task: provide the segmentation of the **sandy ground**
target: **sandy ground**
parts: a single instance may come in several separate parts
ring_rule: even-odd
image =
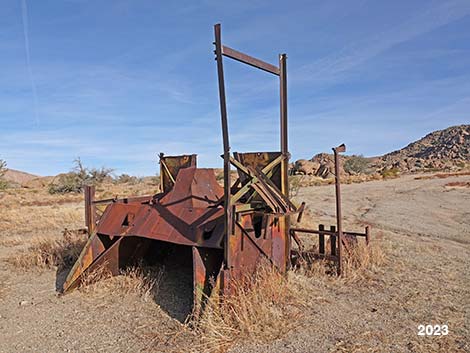
[[[446,187],[449,182],[470,182],[470,176],[439,179],[415,180],[413,175],[387,181],[377,181],[343,186],[343,209],[346,230],[359,231],[367,224],[372,226],[373,241],[380,243],[386,255],[386,263],[366,278],[356,281],[298,277],[309,295],[303,315],[296,324],[296,328],[283,337],[269,343],[241,342],[232,348],[234,352],[469,352],[470,346],[470,187]],[[22,249],[25,245],[5,242],[0,247],[0,352],[135,352],[139,351],[182,352],[193,350],[196,337],[182,325],[187,308],[187,291],[182,293],[178,284],[187,280],[188,271],[165,274],[157,291],[148,297],[131,294],[124,295],[103,290],[77,292],[59,297],[55,290],[57,275],[55,270],[19,270],[5,260]],[[330,186],[301,188],[295,199],[308,202],[306,221],[310,226],[334,224],[334,188]],[[0,224],[0,242],[12,236],[33,237],[36,231],[33,219],[39,215],[45,217],[44,206],[16,206],[28,213],[17,227],[21,234]],[[448,324],[448,336],[417,336],[418,324]],[[0,222],[13,224],[13,214],[4,200],[0,199]],[[39,231],[43,234],[58,233],[65,222],[57,222]],[[82,216],[76,216],[70,224],[70,229],[82,224]],[[81,212],[81,203],[66,204],[74,212]]]

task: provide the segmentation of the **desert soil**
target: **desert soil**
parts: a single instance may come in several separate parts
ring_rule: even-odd
[[[304,312],[296,324],[296,328],[284,336],[270,342],[239,342],[230,349],[234,352],[469,352],[470,345],[470,187],[445,185],[454,182],[465,184],[470,182],[470,176],[416,180],[414,176],[406,176],[398,179],[343,185],[343,209],[346,230],[361,231],[365,224],[371,225],[373,240],[382,247],[387,261],[358,280],[293,276],[303,283],[305,300]],[[61,279],[56,270],[32,268],[26,271],[13,266],[8,260],[27,246],[29,240],[38,235],[56,237],[64,226],[71,228],[83,226],[82,204],[75,199],[58,205],[47,203],[43,204],[13,203],[13,195],[0,197],[0,352],[183,352],[196,350],[198,338],[182,323],[188,310],[187,290],[181,291],[181,283],[187,280],[187,271],[165,273],[157,289],[149,296],[126,294],[97,287],[92,291],[84,290],[61,296],[56,292],[56,283]],[[334,224],[334,187],[327,185],[301,188],[294,199],[307,202],[306,225],[315,227],[320,223],[327,225]],[[419,324],[446,324],[450,328],[447,336],[417,336]]]

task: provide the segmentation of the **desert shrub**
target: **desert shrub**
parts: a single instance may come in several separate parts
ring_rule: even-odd
[[[374,270],[380,267],[385,261],[385,255],[380,245],[376,242],[372,242],[367,246],[364,241],[359,241],[357,245],[352,247],[349,251],[345,251],[344,269],[347,280],[353,280],[364,277],[363,276],[367,270]]]
[[[344,254],[343,263],[343,273],[341,277],[337,277],[337,263],[327,260],[319,260],[314,257],[307,254],[297,260],[297,264],[293,271],[308,278],[335,280],[336,279],[347,282],[352,283],[360,281],[369,278],[371,274],[380,269],[386,260],[385,255],[380,242],[375,240],[367,245],[364,240],[359,240],[357,244],[348,248],[343,247]],[[318,248],[314,245],[310,251],[317,252]],[[327,241],[326,248],[330,247],[329,241]]]
[[[8,185],[8,182],[3,178],[5,174],[7,169],[7,165],[5,161],[0,159],[0,190],[6,189]]]
[[[281,274],[270,265],[266,264],[259,268],[255,274],[234,282],[232,295],[221,298],[215,295],[210,298],[201,317],[191,323],[202,340],[201,347],[195,347],[197,351],[212,352],[218,352],[226,349],[241,340],[248,339],[264,342],[280,338],[296,326],[296,322],[302,316],[301,302],[290,280]]]
[[[50,184],[49,189],[49,194],[62,194],[76,192],[81,192],[84,185],[85,185],[84,180],[80,176],[75,173],[71,172],[66,174],[61,175],[56,183]]]
[[[127,174],[122,174],[115,178],[115,182],[119,184],[131,184],[133,185],[139,183],[141,180],[141,178],[138,178],[134,176],[131,176]]]
[[[302,182],[305,176],[303,175],[298,176],[296,175],[292,175],[288,177],[289,185],[290,196],[293,197],[297,196],[298,193],[301,187],[303,186]]]
[[[86,242],[87,238],[83,231],[73,231],[65,230],[60,238],[54,237],[40,237],[32,239],[30,246],[16,254],[12,255],[7,261],[15,266],[23,269],[40,268],[52,268],[56,266],[60,268],[70,267],[74,264]]]
[[[114,169],[102,167],[98,169],[94,168],[88,170],[88,179],[91,183],[95,184],[96,183],[101,183],[105,181],[111,181],[112,179],[111,172],[112,174],[113,170]]]
[[[49,186],[49,193],[54,194],[60,193],[61,194],[75,192],[81,192],[85,184],[86,185],[92,185],[99,184],[107,180],[112,180],[111,174],[113,169],[103,167],[99,169],[95,168],[90,169],[83,166],[80,158],[78,158],[74,161],[75,165],[71,172],[61,175],[58,180]]]
[[[381,173],[382,177],[385,179],[390,178],[394,178],[398,177],[400,172],[398,168],[393,167],[391,168],[384,168]]]
[[[353,155],[348,158],[344,163],[343,167],[345,171],[349,174],[360,174],[358,173],[366,174],[370,173],[369,167],[370,163],[370,161],[366,158],[361,155]]]

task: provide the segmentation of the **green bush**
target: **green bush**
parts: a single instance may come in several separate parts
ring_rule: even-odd
[[[370,161],[366,158],[361,155],[353,155],[348,158],[345,162],[343,167],[345,171],[349,174],[366,174],[370,173],[369,167],[370,163]]]
[[[291,175],[293,176],[288,176],[289,188],[290,196],[293,197],[297,196],[297,195],[299,191],[302,186],[302,182],[305,176],[303,175]]]
[[[77,174],[73,172],[69,172],[71,173],[64,174],[59,177],[58,181],[49,185],[49,190],[48,190],[50,194],[62,194],[76,192],[76,193],[81,192],[85,183],[84,179],[83,179]]]
[[[0,159],[0,190],[3,190],[7,188],[8,186],[8,182],[3,178],[6,172],[7,168],[7,163],[3,160]]]
[[[398,168],[394,168],[394,167],[392,168],[384,168],[381,173],[382,177],[386,179],[387,178],[395,178],[399,176],[400,172]]]
[[[61,194],[75,192],[81,192],[85,185],[94,185],[99,184],[107,180],[112,180],[111,174],[113,169],[103,167],[99,169],[94,168],[90,169],[83,166],[83,165],[79,157],[75,161],[75,166],[71,172],[60,176],[57,182],[52,183],[49,187],[49,193],[54,194],[60,193]]]

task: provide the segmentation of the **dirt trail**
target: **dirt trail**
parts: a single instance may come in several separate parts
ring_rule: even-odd
[[[416,180],[410,176],[393,180],[343,185],[345,228],[352,231],[359,230],[366,224],[371,224],[373,237],[383,245],[387,258],[386,265],[359,282],[298,277],[308,292],[310,299],[297,329],[286,336],[267,344],[242,343],[232,348],[232,352],[323,352],[327,351],[416,352],[460,352],[470,351],[470,193],[470,188],[446,187],[447,183],[456,181],[469,182],[470,176],[442,179]],[[178,289],[178,283],[185,277],[178,273],[164,278],[159,291],[150,298],[143,298],[136,294],[122,295],[103,290],[86,293],[78,291],[66,296],[58,296],[55,290],[56,272],[51,270],[22,271],[12,267],[5,259],[18,252],[23,246],[0,246],[0,352],[133,352],[144,351],[167,352],[188,352],[197,340],[177,319],[181,319],[182,294]],[[295,199],[308,202],[309,208],[307,216],[315,227],[318,223],[334,224],[334,186],[302,188]],[[449,335],[438,337],[417,337],[417,325],[428,323],[449,325]],[[63,223],[59,222],[50,232],[58,233]],[[0,238],[9,236],[6,231],[0,231]],[[38,207],[44,217],[44,208]]]
[[[412,175],[400,179],[343,185],[343,210],[346,230],[359,231],[364,224],[371,224],[373,237],[379,237],[388,257],[387,265],[377,275],[362,283],[348,284],[318,282],[311,285],[312,298],[319,297],[328,299],[312,303],[312,309],[299,325],[299,329],[283,339],[267,345],[242,346],[235,348],[233,352],[313,352],[336,351],[347,352],[358,351],[389,352],[468,352],[470,348],[470,188],[450,188],[445,186],[448,182],[470,180],[469,176],[443,179],[415,180]],[[295,199],[308,202],[309,207],[308,216],[316,221],[309,226],[334,224],[334,186],[329,186],[302,188]],[[417,336],[418,324],[447,324],[451,332],[448,336],[434,337]]]
[[[438,179],[415,180],[416,176],[406,176],[401,178],[384,181],[373,181],[360,184],[342,185],[343,212],[346,225],[354,226],[361,223],[369,224],[378,229],[391,231],[405,235],[420,235],[425,237],[440,238],[470,244],[470,188],[449,187],[445,185],[454,182],[466,182],[470,180],[469,176]],[[330,186],[302,188],[297,196],[298,200],[306,201],[312,213],[319,223],[333,220],[335,215],[334,196],[334,187]]]

